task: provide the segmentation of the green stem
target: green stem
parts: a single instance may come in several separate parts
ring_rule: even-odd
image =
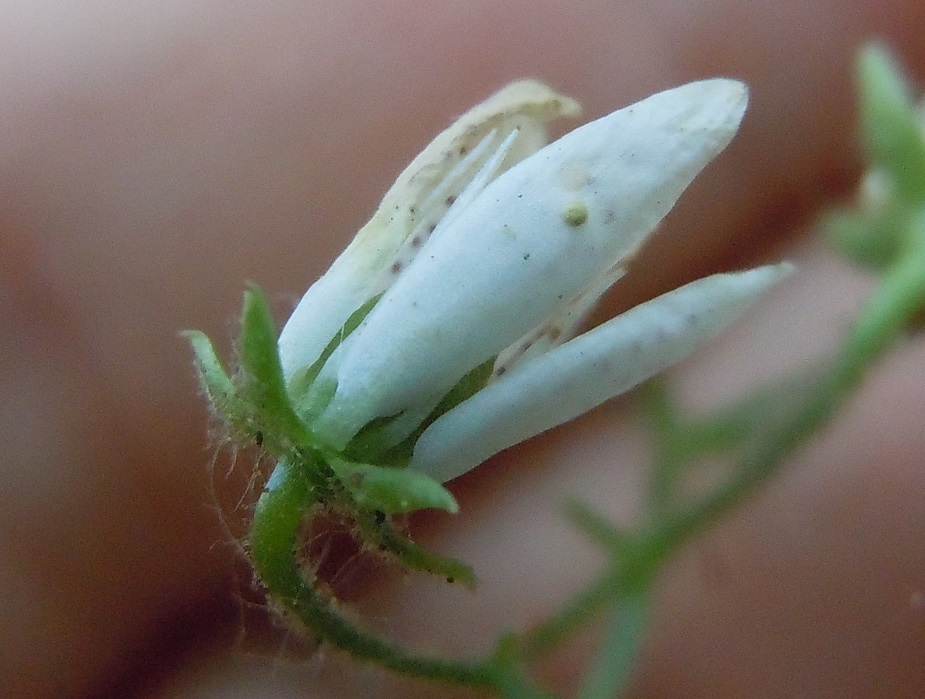
[[[306,579],[298,560],[299,535],[304,515],[316,503],[315,488],[299,470],[280,462],[256,506],[250,540],[253,564],[271,599],[290,611],[322,640],[361,658],[406,675],[475,687],[490,687],[495,684],[490,667],[481,665],[413,655],[381,638],[358,629],[337,612],[329,599]]]
[[[668,546],[673,547],[694,536],[727,512],[776,473],[783,462],[815,432],[829,421],[847,397],[858,387],[874,364],[910,326],[925,305],[925,216],[921,216],[911,225],[906,252],[887,273],[864,307],[830,370],[822,376],[811,396],[785,415],[777,417],[777,424],[768,429],[759,444],[742,458],[733,478],[680,516],[666,523],[661,534]]]
[[[925,306],[925,211],[921,211],[907,224],[906,237],[906,248],[896,264],[887,272],[856,323],[841,355],[841,373],[846,381],[859,381],[864,371],[902,334],[911,326],[912,322]]]
[[[560,644],[562,640],[573,633],[588,620],[596,616],[597,612],[616,598],[622,597],[629,588],[620,568],[609,572],[572,597],[561,610],[524,634],[520,642],[522,656],[528,661],[536,659]]]
[[[600,610],[616,601],[621,604],[641,591],[649,589],[658,570],[672,551],[664,546],[661,538],[648,533],[643,533],[635,536],[633,541],[628,540],[619,559],[612,562],[610,568],[597,580],[578,593],[557,613],[523,635],[520,642],[522,657],[527,660],[534,660],[560,644],[562,640],[576,631],[586,622],[597,616]]]
[[[638,654],[644,635],[649,606],[648,585],[628,593],[617,605],[602,645],[602,649],[598,661],[587,676],[578,695],[579,699],[609,699],[618,695],[626,688],[631,677],[634,662]]]
[[[775,424],[766,429],[758,444],[744,455],[731,479],[696,504],[673,516],[662,511],[650,531],[636,534],[634,550],[645,554],[630,557],[578,594],[563,610],[525,635],[521,644],[526,658],[535,658],[550,649],[616,599],[629,599],[641,576],[652,575],[671,554],[735,507],[751,492],[757,489],[779,470],[784,461],[814,433],[831,419],[843,402],[861,382],[870,368],[906,329],[925,305],[925,224],[924,216],[916,235],[910,235],[906,253],[887,274],[866,304],[831,368],[819,378],[808,399],[788,403],[788,410],[774,416]]]

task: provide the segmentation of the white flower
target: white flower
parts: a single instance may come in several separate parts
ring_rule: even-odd
[[[722,330],[790,269],[785,264],[705,278],[644,304],[583,335],[569,339],[583,315],[622,273],[627,260],[667,213],[696,174],[728,144],[737,129],[748,101],[744,84],[718,79],[693,83],[661,93],[584,126],[542,149],[548,119],[577,112],[577,105],[536,82],[516,83],[468,113],[433,142],[409,167],[386,196],[376,215],[325,275],[306,294],[279,336],[280,357],[295,405],[319,439],[335,449],[345,449],[362,429],[373,429],[377,447],[385,450],[413,438],[410,465],[444,481],[455,477],[499,451],[572,418],[625,391],[673,363]],[[488,367],[487,380],[457,404],[440,403],[479,367]],[[353,333],[340,332],[352,313],[382,294]]]

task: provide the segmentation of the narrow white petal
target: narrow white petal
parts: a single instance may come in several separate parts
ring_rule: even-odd
[[[506,87],[484,102],[471,109],[437,137],[402,173],[383,199],[376,213],[326,273],[307,291],[280,334],[279,349],[284,375],[288,378],[297,370],[312,363],[351,314],[365,302],[382,291],[393,279],[381,274],[397,268],[396,258],[406,241],[423,243],[454,200],[466,187],[498,145],[515,130],[518,135],[499,171],[505,170],[547,143],[546,124],[559,117],[575,116],[581,111],[577,103],[536,81],[520,81]],[[477,146],[484,141],[488,147],[477,153]]]
[[[465,169],[468,182],[463,190],[456,195],[447,197],[450,187],[445,182],[428,197],[426,203],[439,202],[446,206],[446,201],[456,198],[436,225],[428,226],[428,233],[417,233],[404,241],[390,266],[380,271],[380,278],[375,286],[378,290],[388,288],[402,271],[406,269],[418,254],[424,253],[429,243],[440,235],[446,228],[484,189],[498,174],[520,135],[519,129],[515,129],[499,142],[494,130],[471,152],[472,162],[478,162],[484,159],[479,154],[480,149],[490,154],[473,176],[468,173],[472,166],[471,162],[464,161],[460,163],[460,170]],[[450,185],[458,183],[462,179],[458,177],[452,180]]]
[[[527,361],[542,354],[574,337],[577,329],[593,306],[597,303],[603,293],[625,274],[625,269],[621,265],[616,265],[594,280],[575,298],[567,305],[551,315],[538,326],[506,348],[498,357],[494,365],[493,380],[510,370],[519,363]]]
[[[417,441],[411,466],[445,482],[471,469],[497,452],[576,417],[635,386],[678,361],[723,330],[792,269],[788,263],[737,273],[716,275],[692,283],[643,304],[533,360],[516,366],[508,373],[434,422]]]
[[[736,81],[719,79],[693,83],[661,93],[581,127],[521,162],[494,181],[432,241],[381,299],[343,357],[337,373],[337,393],[318,426],[337,442],[346,439],[372,418],[398,414],[419,402],[438,399],[467,372],[491,358],[579,296],[596,279],[608,273],[651,232],[695,176],[733,138],[747,102],[745,86]]]

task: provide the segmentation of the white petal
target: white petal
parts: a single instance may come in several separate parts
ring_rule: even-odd
[[[538,326],[506,348],[498,357],[494,366],[493,380],[510,370],[519,363],[528,361],[545,353],[573,337],[577,329],[593,306],[597,303],[603,293],[625,274],[625,269],[621,265],[616,265],[590,283],[584,290],[567,305],[551,315]]]
[[[516,130],[519,134],[500,170],[504,170],[546,144],[546,124],[559,117],[577,115],[580,111],[578,104],[536,81],[521,81],[512,84],[470,110],[436,138],[402,173],[383,199],[376,213],[326,273],[305,294],[284,328],[279,339],[279,349],[284,375],[288,378],[297,370],[314,362],[351,313],[386,287],[381,272],[392,269],[403,243],[417,238],[422,244],[457,195],[463,191],[498,144]],[[493,132],[483,153],[472,151]]]
[[[510,169],[492,183],[432,241],[381,299],[343,357],[337,373],[337,393],[318,425],[337,445],[373,418],[398,414],[419,402],[437,400],[470,370],[500,353],[503,349],[561,309],[636,247],[664,216],[697,173],[725,147],[737,129],[746,105],[746,87],[733,80],[708,80],[666,91],[573,131]]]
[[[445,482],[471,469],[497,452],[580,415],[635,386],[678,361],[728,326],[773,285],[793,270],[788,263],[738,273],[716,275],[695,282],[643,304],[537,358],[518,366],[434,422],[417,441],[411,466]]]

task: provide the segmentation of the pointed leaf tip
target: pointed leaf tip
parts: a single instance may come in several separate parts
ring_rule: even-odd
[[[895,182],[901,195],[914,202],[925,200],[925,130],[917,115],[910,86],[901,69],[888,50],[877,44],[867,45],[859,54],[857,70],[861,135],[873,163],[885,169]]]
[[[188,330],[180,333],[190,344],[194,354],[194,359],[201,385],[214,411],[232,425],[242,422],[248,409],[239,398],[233,384],[207,335],[199,330]]]
[[[370,464],[361,464],[333,458],[329,464],[340,480],[350,491],[360,506],[368,509],[381,511],[387,514],[403,514],[425,509],[439,509],[454,514],[458,513],[459,506],[452,494],[439,483],[421,472],[402,468],[383,467]]]
[[[276,436],[280,443],[294,442],[305,443],[310,441],[308,430],[296,414],[291,404],[281,369],[277,345],[275,324],[266,297],[256,285],[249,285],[245,292],[241,320],[241,333],[239,341],[239,351],[243,372],[240,388],[240,394],[258,410],[261,427]]]

